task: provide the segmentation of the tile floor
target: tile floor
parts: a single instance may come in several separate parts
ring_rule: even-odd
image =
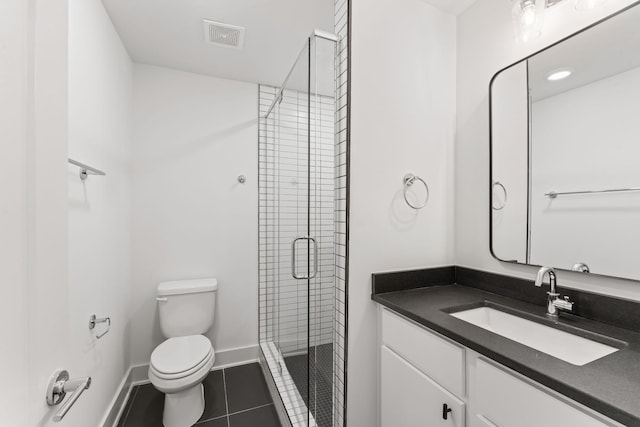
[[[333,414],[333,344],[324,344],[310,347],[308,354],[284,357],[287,368],[305,403],[310,410],[316,422],[319,427],[331,427]]]
[[[281,427],[280,423],[260,367],[258,363],[244,365],[211,372],[203,382],[205,391],[205,411],[195,427]],[[158,391],[150,384],[134,386],[120,421],[117,427],[162,427],[162,415],[164,404],[164,395]]]

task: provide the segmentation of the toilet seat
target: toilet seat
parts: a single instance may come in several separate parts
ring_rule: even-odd
[[[202,381],[209,373],[215,361],[215,353],[210,341],[202,335],[169,338],[157,347],[152,354],[148,372],[150,380],[159,391],[166,393],[175,393],[189,388]]]
[[[186,336],[171,338],[165,341],[154,350],[151,356],[150,367],[158,378],[165,379],[177,379],[185,377],[197,371],[208,362],[214,353],[211,343],[207,338],[201,335]]]

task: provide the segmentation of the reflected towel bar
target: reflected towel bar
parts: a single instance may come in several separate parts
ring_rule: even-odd
[[[72,159],[68,157],[68,163],[69,163],[80,168],[79,177],[80,175],[81,180],[86,180],[89,175],[98,175],[105,176],[106,174],[105,172],[97,169],[85,164]]]
[[[558,196],[567,195],[590,194],[606,193],[623,192],[627,192],[640,191],[640,187],[633,188],[610,189],[598,190],[575,191],[567,192],[562,192],[550,191],[544,195],[550,198],[555,198]]]

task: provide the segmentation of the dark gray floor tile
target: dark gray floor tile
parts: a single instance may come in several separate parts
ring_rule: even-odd
[[[129,394],[128,399],[125,405],[124,409],[118,422],[117,427],[124,427],[127,416],[130,410],[138,388],[138,386],[133,386],[130,393]]]
[[[219,418],[203,422],[196,424],[196,426],[194,427],[228,427],[228,417],[224,416],[224,417]]]
[[[281,426],[277,413],[273,404],[230,415],[229,417],[230,427],[281,427]]]
[[[324,344],[316,347],[309,347],[308,354],[284,357],[287,368],[305,403],[313,415],[319,427],[330,427],[333,423],[333,344]]]
[[[225,392],[222,369],[210,373],[203,382],[205,398],[205,410],[200,420],[208,420],[222,416],[227,414],[226,409]]]
[[[252,364],[244,365],[225,369],[225,378],[227,395],[228,409],[230,414],[236,412],[271,403],[273,403],[266,383],[263,376],[261,368],[257,362]]]
[[[151,384],[147,384],[139,386],[135,395],[128,415],[124,423],[123,427],[162,427],[162,417],[164,405],[164,394],[160,392]]]

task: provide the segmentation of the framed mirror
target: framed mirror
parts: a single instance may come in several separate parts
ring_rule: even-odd
[[[490,86],[491,168],[490,196],[491,222],[491,251],[494,257],[502,261],[640,280],[640,24],[640,7],[635,4],[495,74]]]

